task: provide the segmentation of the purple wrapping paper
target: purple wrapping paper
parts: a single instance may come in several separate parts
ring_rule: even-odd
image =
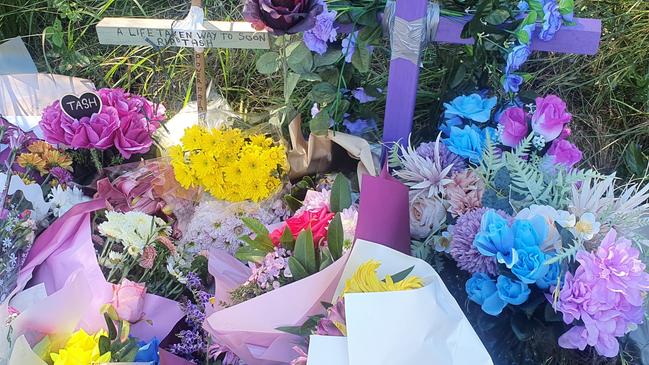
[[[408,196],[409,190],[406,186],[390,176],[386,167],[379,177],[364,175],[362,181],[359,214],[356,231],[356,238],[381,244],[406,254],[410,254],[409,200]]]
[[[58,219],[37,238],[19,275],[14,293],[24,289],[29,281],[31,285],[43,283],[49,296],[66,288],[79,274],[88,282],[91,293],[88,309],[81,317],[80,327],[93,332],[105,327],[105,321],[99,311],[101,306],[112,300],[112,285],[106,281],[98,263],[91,237],[90,214],[105,207],[104,200],[93,200],[76,206]],[[174,325],[184,316],[177,302],[151,294],[146,294],[144,306],[145,318],[151,320],[152,324],[141,322],[133,326],[131,330],[132,334],[142,340],[150,341],[154,336],[161,339],[167,336]],[[50,328],[47,323],[48,316],[56,315],[57,311],[65,308],[41,308],[49,314],[31,324],[26,330],[46,334],[56,332],[57,328]],[[69,302],[83,299],[69,297]]]

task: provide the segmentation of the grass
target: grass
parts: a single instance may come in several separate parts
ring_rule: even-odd
[[[649,148],[649,0],[577,0],[578,16],[602,18],[604,29],[600,51],[596,56],[584,56],[537,53],[528,66],[536,76],[534,87],[541,93],[555,93],[566,99],[575,121],[573,125],[578,144],[585,150],[586,163],[608,171],[617,170],[623,163],[622,154],[629,142],[637,142]],[[163,102],[172,111],[177,111],[192,97],[194,77],[191,49],[168,49],[156,51],[146,47],[107,46],[99,45],[93,27],[101,18],[109,16],[140,16],[177,19],[184,18],[190,1],[158,0],[0,0],[0,41],[20,35],[27,44],[40,70],[48,70],[91,79],[99,87],[123,87]],[[214,49],[207,52],[207,76],[213,80],[213,89],[224,96],[236,110],[245,113],[263,111],[280,101],[282,87],[280,78],[262,76],[255,71],[255,56],[258,51]],[[459,54],[460,47],[443,46],[428,50],[425,55],[420,80],[414,129],[432,135],[438,118],[431,105],[439,103],[439,87],[445,75],[441,54],[446,58]],[[241,4],[239,0],[205,0],[209,19],[241,20]],[[387,48],[378,48],[372,70],[366,77],[374,84],[387,84],[389,54]],[[57,33],[64,39],[58,47],[51,41]],[[305,95],[307,91],[298,86],[297,95]],[[62,28],[58,31],[54,27],[58,18]],[[377,112],[382,113],[383,105],[377,102]]]

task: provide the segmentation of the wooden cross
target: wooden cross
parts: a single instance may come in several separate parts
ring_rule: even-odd
[[[190,16],[200,14],[199,29],[188,30],[177,26],[179,22],[171,19],[121,18],[105,18],[97,24],[96,29],[100,44],[139,46],[151,46],[164,49],[166,46],[195,48],[196,90],[199,115],[199,120],[203,119],[207,111],[207,86],[205,72],[205,58],[203,48],[266,49],[270,49],[270,35],[265,31],[255,31],[248,22],[202,21],[202,0],[191,0]]]
[[[423,50],[421,48],[421,39],[407,39],[406,42],[410,45],[409,49],[416,48],[416,54],[402,57],[395,51],[395,44],[392,44],[393,54],[390,66],[386,109],[384,121],[384,131],[383,142],[388,143],[400,142],[407,144],[412,126],[418,85],[419,71],[419,56]],[[563,27],[557,32],[552,40],[545,42],[535,38],[539,31],[538,26],[534,33],[534,40],[531,44],[532,50],[591,55],[598,51],[601,32],[601,20],[595,19],[574,18],[576,25]],[[407,25],[412,24],[425,24],[428,8],[428,0],[396,0],[395,24]],[[470,17],[452,19],[441,17],[435,37],[434,42],[458,44],[472,44],[474,39],[463,39],[460,35],[465,23],[469,21]],[[413,38],[421,35],[410,31],[409,35]]]

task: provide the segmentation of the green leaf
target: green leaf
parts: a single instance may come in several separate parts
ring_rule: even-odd
[[[298,236],[295,246],[294,256],[298,261],[306,270],[308,274],[312,274],[317,272],[316,256],[312,231],[309,227],[308,229],[302,231]]]
[[[249,247],[256,250],[261,251],[268,253],[272,251],[273,251],[274,247],[271,240],[267,240],[270,242],[265,242],[261,240],[253,239],[247,236],[242,236],[238,238],[242,241]]]
[[[303,42],[300,42],[300,44],[288,54],[287,61],[289,68],[295,72],[299,74],[307,73],[312,71],[313,66],[314,62],[313,55],[311,52]]]
[[[538,13],[539,14],[544,14],[543,9],[543,3],[539,0],[529,0],[528,3],[530,7],[530,9]]]
[[[349,180],[343,174],[339,173],[336,177],[332,186],[330,201],[331,212],[341,212],[352,205],[351,190],[351,184]]]
[[[321,249],[321,256],[322,256],[320,265],[319,270],[320,271],[324,270],[327,267],[333,263],[333,261],[331,255],[329,251],[325,249]]]
[[[462,82],[463,82],[466,75],[466,67],[464,64],[460,64],[457,68],[450,83],[450,87],[453,89],[457,88]]]
[[[284,87],[284,93],[285,101],[288,105],[288,103],[301,77],[301,75],[296,73],[290,72],[289,72],[286,79]]]
[[[559,3],[559,10],[562,15],[566,15],[574,12],[574,0],[560,0]]]
[[[119,337],[121,342],[124,342],[128,340],[130,333],[130,323],[127,321],[123,321],[123,320],[118,322],[119,330]]]
[[[527,318],[522,312],[518,311],[514,311],[513,315],[512,313],[510,324],[513,331],[519,341],[524,342],[529,340],[533,338],[533,325],[532,321]]]
[[[266,256],[267,252],[260,250],[248,246],[244,246],[239,248],[235,254],[236,258],[244,262],[253,262],[257,263],[261,262],[264,258]]]
[[[293,256],[291,256],[288,260],[288,265],[292,275],[295,280],[300,280],[309,276],[309,274],[302,264]]]
[[[563,318],[561,314],[554,309],[551,303],[547,303],[545,304],[544,313],[544,320],[547,322],[562,322]]]
[[[535,24],[537,20],[538,14],[536,11],[530,11],[519,27],[520,28],[521,28],[526,25],[530,25]]]
[[[100,351],[100,355],[102,355],[110,351],[111,349],[111,344],[109,338],[105,336],[100,336],[98,343],[99,351]]]
[[[256,68],[258,72],[265,75],[269,75],[274,73],[278,71],[280,66],[279,58],[279,54],[276,52],[267,52],[258,59],[256,63]]]
[[[321,82],[315,85],[314,85],[312,89],[309,94],[310,97],[314,102],[322,104],[326,104],[330,103],[334,101],[338,92],[337,88],[333,85],[327,82]]]
[[[344,243],[344,234],[341,216],[338,212],[331,221],[328,227],[327,244],[332,256],[333,260],[338,260],[342,256],[342,252]]]
[[[287,250],[293,251],[295,247],[295,240],[288,226],[286,226],[284,230],[280,239],[281,246]]]
[[[301,208],[303,203],[291,195],[286,195],[284,196],[284,200],[288,206],[291,211],[291,212],[295,212]]]
[[[316,54],[314,58],[314,64],[316,68],[326,66],[332,65],[339,61],[342,57],[342,50],[330,47],[326,53],[322,55]]]
[[[357,44],[356,49],[352,57],[352,64],[359,72],[364,73],[368,73],[370,66],[370,53],[365,44]]]
[[[108,336],[111,341],[117,339],[117,331],[115,325],[113,321],[110,317],[108,313],[104,313],[104,317],[107,325],[108,331]]]
[[[123,345],[118,351],[112,352],[111,356],[111,360],[118,362],[132,362],[136,355],[139,350],[139,346],[137,344],[134,339],[128,339],[130,340]]]
[[[269,232],[267,228],[259,220],[249,217],[242,217],[241,219],[244,224],[256,235],[255,240],[263,244],[267,247],[271,247],[272,251],[272,242],[269,237]]]
[[[425,242],[415,241],[411,241],[411,255],[422,260],[427,260],[432,250],[431,246]]]
[[[322,80],[321,76],[320,75],[316,73],[310,72],[311,73],[307,73],[300,75],[300,80],[302,80],[310,82],[321,82]]]
[[[310,120],[309,126],[311,133],[321,136],[327,134],[329,129],[330,125],[331,118],[327,110],[321,110],[315,117]]]
[[[397,283],[407,278],[414,269],[414,266],[412,266],[408,268],[391,276],[392,279],[394,283]]]
[[[529,44],[530,40],[530,37],[528,32],[522,29],[517,31],[516,31],[515,35],[518,41],[523,44]]]
[[[649,157],[642,153],[640,146],[636,142],[632,142],[628,144],[624,153],[624,159],[625,165],[627,169],[632,175],[639,176],[644,176],[649,165]]]
[[[492,25],[499,25],[504,23],[510,16],[510,12],[504,9],[496,9],[484,18],[486,22]]]

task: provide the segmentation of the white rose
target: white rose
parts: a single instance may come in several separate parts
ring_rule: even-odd
[[[410,199],[410,226],[411,236],[417,239],[425,239],[430,235],[438,231],[442,225],[446,220],[446,208],[442,200],[435,197],[429,198],[422,194],[415,194],[411,192]]]

